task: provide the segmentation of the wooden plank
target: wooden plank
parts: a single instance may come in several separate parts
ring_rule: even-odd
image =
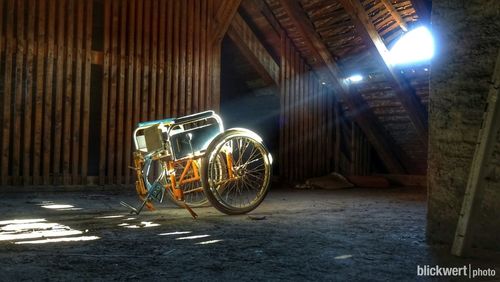
[[[200,78],[200,49],[201,43],[200,45],[201,31],[200,32],[201,24],[201,15],[202,11],[200,9],[200,1],[194,1],[194,15],[193,22],[194,28],[193,32],[194,36],[193,45],[193,90],[192,107],[191,111],[194,113],[199,112]]]
[[[207,69],[207,25],[207,1],[201,1],[201,6],[200,29],[200,60],[199,89],[198,110],[202,112],[205,108],[204,103],[207,89],[206,85],[207,81],[207,75],[206,77],[207,72],[206,67]]]
[[[199,40],[199,59],[197,60],[199,63],[199,68],[200,70],[198,75],[199,79],[198,78],[199,83],[198,90],[198,98],[197,111],[202,111],[204,108],[204,97],[206,90],[206,73],[205,69],[207,60],[206,59],[207,29],[206,21],[207,15],[207,1],[196,1],[196,3],[200,2],[199,32],[200,36],[198,42]]]
[[[299,171],[298,166],[300,159],[298,155],[299,151],[300,133],[298,129],[299,119],[299,95],[300,91],[299,86],[299,69],[298,67],[299,63],[300,55],[296,49],[293,49],[292,54],[293,58],[292,73],[293,84],[292,88],[293,94],[292,115],[293,115],[292,119],[293,141],[293,151],[292,149],[293,156],[292,158],[293,180],[297,180],[299,176]]]
[[[99,163],[99,184],[104,185],[106,181],[106,168],[108,148],[108,106],[109,84],[110,76],[109,72],[110,60],[110,49],[111,15],[111,0],[105,0],[104,5],[104,47],[103,51],[104,55],[103,66],[103,78],[101,102],[100,148]]]
[[[159,27],[158,56],[158,78],[157,93],[158,101],[157,115],[159,119],[167,117],[168,114],[165,111],[165,86],[165,34],[166,29],[167,1],[160,1],[159,14]],[[167,48],[167,52],[169,51]]]
[[[23,128],[24,126],[23,149],[23,184],[26,185],[30,184],[31,173],[30,169],[31,169],[30,163],[32,159],[31,149],[33,144],[32,139],[32,127],[33,105],[33,89],[34,83],[33,66],[33,62],[35,51],[35,21],[36,5],[35,0],[28,0],[28,13],[27,36],[26,78],[26,97],[24,103],[24,121]],[[4,15],[3,14],[0,7],[0,15]],[[4,5],[0,2],[0,6]]]
[[[141,119],[141,86],[142,60],[142,41],[143,7],[143,1],[136,1],[136,7],[135,24],[136,22],[135,31],[136,36],[135,47],[136,52],[135,57],[136,58],[135,65],[135,74],[134,81],[135,79],[134,102],[134,127]]]
[[[351,140],[350,148],[351,154],[350,174],[351,175],[356,175],[357,173],[356,167],[357,165],[357,144],[356,142],[357,138],[357,134],[356,125],[353,121],[352,123]]]
[[[62,138],[63,116],[63,112],[64,72],[64,53],[65,25],[66,4],[66,0],[62,0],[57,7],[57,20],[56,24],[57,28],[57,36],[56,43],[57,47],[56,72],[55,76],[56,84],[55,88],[54,113],[54,141],[53,162],[53,166],[52,170],[53,174],[54,184],[60,184],[62,171],[61,164]]]
[[[340,122],[341,124],[340,117],[341,113],[340,112],[340,104],[337,100],[334,103],[334,107],[335,129],[335,136],[334,159],[335,163],[334,170],[336,173],[340,173],[340,165],[341,137],[341,129]]]
[[[213,46],[212,53],[212,59],[213,57],[212,66],[212,77],[211,94],[210,96],[211,100],[210,104],[212,109],[217,112],[221,111],[220,110],[220,81],[221,65],[220,67],[221,61],[221,47],[222,49],[221,43]]]
[[[158,57],[157,53],[158,47],[158,0],[154,0],[152,4],[152,8],[150,17],[151,23],[151,31],[150,48],[151,46],[150,55],[151,60],[150,65],[151,65],[150,74],[150,83],[149,90],[150,88],[149,111],[149,119],[151,120],[158,119],[157,114],[157,108],[162,107],[157,105],[157,84],[156,86],[158,62],[157,61]]]
[[[172,100],[173,84],[175,80],[175,77],[173,77],[173,64],[174,60],[173,55],[173,49],[174,43],[173,39],[174,19],[173,12],[174,14],[174,8],[173,1],[168,1],[167,11],[167,15],[166,36],[166,69],[165,92],[165,116],[169,117],[173,115],[172,110]]]
[[[180,61],[180,55],[179,51],[180,47],[180,31],[181,19],[180,15],[181,5],[181,1],[174,1],[175,4],[174,9],[173,35],[173,48],[172,46],[173,54],[173,61],[172,94],[172,100],[171,102],[172,106],[171,110],[172,112],[172,116],[177,117],[179,114],[178,105],[179,95],[179,91]]]
[[[319,89],[320,89],[320,109],[319,107],[320,115],[320,136],[318,142],[319,146],[324,150],[326,148],[326,144],[325,139],[326,141],[325,126],[326,122],[325,105],[325,95],[326,97],[325,90],[326,86],[322,85],[321,85]],[[320,159],[320,165],[319,170],[321,174],[325,174],[325,156],[324,153]]]
[[[91,71],[92,25],[93,1],[86,1],[86,12],[85,17],[86,21],[85,26],[85,41],[84,66],[83,93],[82,127],[81,170],[81,176],[85,182],[82,184],[88,184],[88,158],[89,150],[88,146],[90,137],[89,132],[90,99],[91,83]]]
[[[318,84],[313,74],[309,68],[308,70],[308,87],[307,91],[308,95],[308,131],[309,143],[308,147],[309,161],[308,167],[309,171],[309,176],[315,176],[315,172],[313,169],[313,165],[315,156],[314,155],[315,141],[313,133],[314,133],[314,84]]]
[[[16,185],[20,184],[19,178],[20,174],[21,143],[21,121],[23,109],[23,77],[24,61],[25,49],[24,26],[25,26],[24,19],[24,1],[17,1],[16,14],[16,30],[17,44],[15,53],[16,57],[14,78],[15,91],[14,96],[13,119],[14,117],[13,126],[13,130],[12,168],[13,184]]]
[[[213,13],[214,13],[214,0],[208,0],[207,7],[207,39],[206,46],[207,50],[206,55],[207,59],[206,69],[207,67],[206,82],[206,89],[204,103],[204,109],[211,109],[212,105],[212,79],[211,79],[213,71],[212,58],[213,54],[212,53],[213,45],[211,41],[214,35],[213,30],[211,29],[214,25]]]
[[[126,39],[127,15],[127,3],[123,1],[120,4],[119,23],[120,21],[119,29],[120,38],[119,45],[119,59],[118,63],[119,77],[117,97],[118,102],[117,123],[117,135],[116,148],[117,152],[116,161],[116,180],[115,184],[122,184],[124,172],[128,170],[125,168],[123,159],[123,155],[131,152],[125,152],[124,147],[124,139],[128,139],[132,138],[131,135],[124,136],[125,110],[125,97],[127,93],[125,87],[126,63],[125,59],[126,53]]]
[[[342,73],[329,51],[316,32],[296,0],[281,0],[280,2],[292,22],[308,47],[318,61],[318,65],[314,66],[320,76],[322,81],[328,81],[330,85],[335,91],[346,103],[352,110],[363,109],[363,111],[357,111],[358,114],[354,116],[355,121],[360,125],[365,134],[368,138],[379,155],[381,159],[391,172],[396,173],[403,173],[405,170],[400,160],[402,152],[395,144],[395,143],[384,131],[377,122],[377,120],[364,101],[356,91],[350,90],[344,82]]]
[[[119,52],[118,46],[119,32],[118,34],[119,26],[119,2],[112,2],[111,8],[112,18],[110,39],[111,43],[110,84],[108,116],[108,136],[107,161],[108,163],[107,168],[108,184],[114,184],[116,179],[115,163],[118,153],[116,146],[117,134],[116,136],[117,128],[117,103],[118,81],[118,66],[119,58],[118,60]]]
[[[149,107],[150,91],[149,86],[150,68],[150,45],[151,27],[150,23],[151,7],[151,0],[146,0],[148,1],[144,1],[143,20],[143,27],[144,27],[142,32],[143,38],[142,42],[143,46],[143,60],[142,85],[142,89],[141,104],[142,102],[141,111],[141,119],[145,121],[149,119]]]
[[[304,87],[305,81],[304,83],[305,69],[304,62],[301,57],[299,63],[298,69],[299,67],[299,102],[298,106],[299,112],[299,121],[298,128],[300,136],[299,141],[299,145],[297,153],[299,157],[298,167],[299,171],[299,179],[303,180],[305,176],[304,173],[306,163],[305,146],[305,140],[306,136],[305,131],[305,91]]]
[[[11,118],[12,84],[12,76],[14,45],[13,47],[14,31],[14,1],[12,0],[7,1],[6,17],[7,15],[6,24],[6,45],[5,56],[4,79],[3,111],[2,138],[3,141],[2,146],[2,173],[1,171],[2,179],[2,185],[6,185],[9,172],[10,138]]]
[[[286,87],[286,76],[285,78],[286,70],[286,60],[285,56],[286,44],[286,35],[283,30],[280,34],[280,80],[279,84],[280,88],[280,103],[279,126],[279,175],[282,179],[285,175],[285,139],[285,113],[286,109],[285,105]]]
[[[75,81],[73,100],[74,105],[72,119],[72,132],[71,136],[72,140],[72,163],[71,167],[72,175],[72,184],[79,184],[80,180],[79,165],[79,154],[81,146],[80,144],[81,136],[81,116],[82,88],[83,54],[84,26],[85,22],[84,15],[85,10],[84,1],[77,1],[76,34],[76,58]]]
[[[38,12],[37,29],[37,34],[36,39],[37,43],[36,68],[36,86],[34,104],[35,102],[34,123],[34,131],[33,166],[33,184],[36,185],[40,183],[41,164],[42,154],[42,132],[43,96],[44,88],[43,84],[44,78],[44,64],[46,48],[46,42],[45,37],[46,29],[46,0],[39,0],[37,3]]]
[[[365,11],[359,0],[341,0],[339,1],[351,18],[364,43],[370,48],[375,59],[382,68],[385,76],[408,115],[416,131],[425,150],[427,150],[428,136],[427,112],[424,106],[419,99],[414,90],[398,70],[395,69],[389,56],[389,51],[386,46],[378,31]]]
[[[4,53],[3,52],[4,37],[3,32],[3,20],[1,20],[0,21],[0,54]],[[4,15],[4,10],[5,0],[0,0],[0,15],[2,18],[3,19]],[[1,68],[1,63],[0,66]]]
[[[334,93],[332,93],[329,89],[325,87],[327,96],[326,102],[327,102],[326,106],[327,112],[327,136],[326,140],[327,146],[327,154],[326,173],[331,173],[333,169],[332,167],[333,149],[335,145],[334,144],[333,138],[334,124]]]
[[[287,117],[287,134],[285,139],[287,143],[287,159],[286,163],[287,167],[287,177],[290,182],[293,176],[293,169],[292,171],[293,163],[293,153],[294,155],[293,146],[294,141],[293,136],[293,104],[294,100],[293,91],[293,75],[292,71],[294,64],[293,55],[293,50],[291,44],[291,40],[287,37],[286,55],[285,56],[287,60],[287,72],[286,76],[287,82],[287,87],[286,91],[287,95],[287,109],[286,113]]]
[[[179,95],[178,104],[178,111],[179,117],[186,114],[185,110],[186,94],[187,94],[186,87],[186,72],[187,68],[186,63],[187,36],[188,38],[187,29],[187,1],[181,1],[181,6],[180,11],[181,17],[181,21],[179,26],[180,30],[179,65],[178,64],[179,72],[179,92],[173,95]]]
[[[497,140],[498,133],[500,130],[500,99],[500,50],[499,50],[490,88],[487,100],[487,106],[478,136],[477,144],[473,158],[462,205],[455,234],[452,250],[452,254],[458,256],[466,255],[470,248],[472,227],[475,224],[471,221],[475,219],[483,197],[487,173],[489,169]]]
[[[193,37],[195,36],[194,31],[194,0],[188,0],[187,5],[187,33],[186,62],[186,92],[185,97],[186,95],[185,108],[185,114],[192,114],[193,89]]]
[[[73,67],[74,36],[75,32],[74,28],[75,10],[75,1],[71,0],[68,3],[66,23],[67,30],[66,43],[66,65],[64,99],[64,114],[63,137],[63,178],[64,185],[70,184],[71,180],[70,170],[71,148],[72,141],[71,134],[72,134],[71,127],[73,107],[73,88],[74,84]]]
[[[135,46],[134,42],[135,36],[135,6],[136,8],[135,0],[130,0],[127,2],[128,8],[128,21],[129,31],[127,35],[128,37],[128,48],[129,46],[127,57],[127,75],[126,79],[127,83],[126,95],[127,99],[126,111],[133,114],[132,115],[126,119],[125,126],[125,171],[126,169],[125,178],[125,183],[127,184],[131,183],[131,176],[132,170],[127,169],[128,166],[132,166],[132,162],[131,158],[133,149],[132,146],[132,130],[134,126],[133,122],[134,118],[133,116],[134,110],[134,69],[135,65],[134,64]]]
[[[51,168],[51,160],[52,132],[52,104],[53,82],[54,57],[55,55],[54,45],[55,37],[54,35],[55,31],[56,5],[55,0],[49,0],[48,22],[47,33],[47,57],[45,81],[44,118],[43,147],[43,183],[49,185]]]

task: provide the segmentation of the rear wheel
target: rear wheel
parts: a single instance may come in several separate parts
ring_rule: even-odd
[[[216,137],[208,147],[205,156],[202,161],[202,181],[206,196],[213,206],[223,213],[230,214],[243,214],[251,211],[257,207],[264,199],[268,191],[271,173],[271,157],[259,136],[251,131],[243,129],[233,129],[227,131]]]

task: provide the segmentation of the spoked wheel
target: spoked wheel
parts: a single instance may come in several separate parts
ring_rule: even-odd
[[[209,203],[202,186],[201,180],[197,177],[196,177],[199,172],[199,160],[192,160],[188,169],[186,173],[183,178],[183,183],[179,185],[179,188],[183,190],[184,197],[185,203],[192,207],[198,207],[208,205]],[[175,170],[175,174],[177,185],[185,168],[189,161],[188,160],[176,163],[174,168]],[[172,202],[178,206],[184,208],[183,203],[175,199],[171,189],[167,189],[167,194]],[[166,176],[166,185],[170,185],[169,176]]]
[[[205,156],[202,161],[202,181],[206,196],[213,206],[222,212],[230,215],[237,214],[243,214],[251,211],[257,207],[264,199],[268,191],[271,173],[271,159],[267,149],[262,143],[261,138],[256,134],[248,130],[242,129],[231,129],[223,133],[214,139],[208,147]]]

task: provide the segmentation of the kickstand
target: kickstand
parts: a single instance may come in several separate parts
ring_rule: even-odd
[[[140,215],[139,214],[142,210],[146,204],[150,199],[149,194],[144,200],[142,203],[139,208],[135,208],[129,204],[125,202],[121,201],[120,204],[125,207],[131,210],[130,212],[131,214],[135,213],[136,215]]]
[[[197,219],[198,215],[184,202],[183,201],[183,205],[186,209],[191,215],[194,218],[192,219]]]

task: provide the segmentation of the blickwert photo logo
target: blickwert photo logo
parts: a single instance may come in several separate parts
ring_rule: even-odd
[[[466,265],[453,267],[448,266],[430,265],[417,265],[417,276],[440,277],[467,277],[472,279],[482,277],[496,277],[496,272],[494,268],[486,268],[474,267],[470,264]]]

